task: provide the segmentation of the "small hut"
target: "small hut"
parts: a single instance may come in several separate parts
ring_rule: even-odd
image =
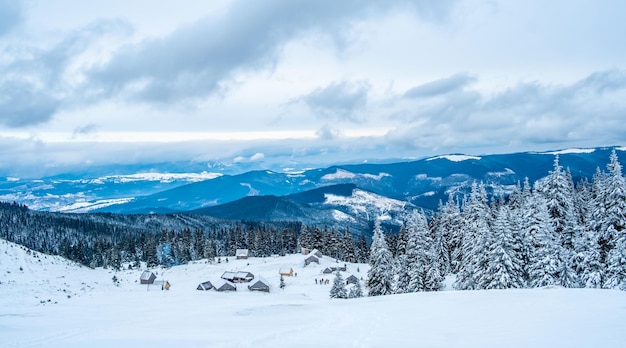
[[[156,278],[157,278],[156,275],[152,272],[147,270],[143,272],[140,278],[140,284],[153,284]]]
[[[307,248],[303,247],[301,247],[301,254],[303,255],[307,255],[309,254],[311,250]]]
[[[212,283],[209,280],[198,285],[199,286],[195,289],[198,290],[202,290],[204,291],[212,289],[213,287]]]
[[[315,262],[319,264],[319,258],[315,255],[312,253],[311,253],[304,259],[305,266],[307,266],[311,263]]]
[[[345,272],[347,269],[347,267],[345,263],[343,266],[332,266],[326,267],[323,271],[324,274],[328,274],[338,272],[336,271],[341,271]]]
[[[294,272],[293,268],[288,266],[286,267],[281,267],[279,270],[279,274],[282,276],[293,276]]]
[[[249,250],[247,249],[236,249],[236,259],[248,259],[249,254]]]
[[[352,275],[351,275],[346,278],[346,283],[349,284],[355,284],[360,281],[359,280],[356,276]]]
[[[257,277],[249,286],[248,284],[248,289],[251,291],[256,291],[269,292],[270,290],[269,282],[262,277]]]
[[[236,291],[237,289],[235,284],[229,281],[222,279],[221,279],[213,283],[213,288],[217,291],[221,292],[226,291]]]

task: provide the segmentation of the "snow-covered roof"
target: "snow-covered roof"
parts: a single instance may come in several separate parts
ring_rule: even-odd
[[[221,277],[223,279],[233,279],[237,276],[237,272],[229,271],[227,271],[223,273]]]
[[[238,278],[247,278],[251,277],[254,278],[254,275],[252,273],[245,271],[238,271],[240,272],[236,272],[235,277]]]
[[[236,256],[248,256],[249,252],[249,250],[247,249],[236,249]]]
[[[260,283],[264,284],[268,286],[270,285],[269,281],[267,281],[264,277],[258,276],[250,285],[252,286],[258,283]]]
[[[236,289],[236,285],[233,283],[224,279],[219,279],[215,281],[213,281],[211,282],[216,290],[231,289]]]
[[[157,276],[152,272],[147,270],[143,272],[140,278],[142,280],[148,280],[154,275],[155,278]]]

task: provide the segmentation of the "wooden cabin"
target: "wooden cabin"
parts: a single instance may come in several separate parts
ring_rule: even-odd
[[[197,290],[199,290],[206,291],[214,288],[212,283],[209,281],[205,281],[207,282],[200,283],[196,289]]]
[[[270,290],[269,282],[262,277],[259,277],[253,281],[249,286],[248,284],[248,289],[251,291],[256,291],[269,292]]]
[[[236,259],[248,259],[249,254],[249,250],[247,249],[236,249]]]
[[[282,276],[290,276],[290,277],[294,275],[294,271],[292,267],[281,267],[279,270],[279,274]]]
[[[153,272],[147,270],[143,272],[140,278],[140,283],[143,284],[153,284],[157,277],[156,276]]]

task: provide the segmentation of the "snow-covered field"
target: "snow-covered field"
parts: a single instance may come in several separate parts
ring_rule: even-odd
[[[159,280],[168,280],[172,286],[169,291],[162,291],[160,286],[139,285],[140,270],[113,271],[104,269],[94,270],[71,263],[61,258],[30,252],[16,245],[0,239],[0,347],[330,347],[626,347],[626,292],[603,290],[553,288],[549,289],[421,293],[345,300],[329,299],[330,285],[315,285],[315,279],[328,278],[331,285],[333,276],[321,274],[321,270],[336,262],[322,257],[320,265],[313,264],[303,268],[303,255],[242,260],[229,259],[229,263],[211,264],[201,262],[165,269],[155,269]],[[239,284],[236,292],[195,291],[200,282],[217,279],[226,270],[245,270],[268,279],[272,286],[271,293],[248,292],[245,284]],[[298,276],[285,278],[286,287],[280,290],[278,269],[284,266],[293,267]],[[348,271],[360,278],[366,275],[367,265],[347,264]],[[112,280],[114,275],[121,281],[116,287]]]

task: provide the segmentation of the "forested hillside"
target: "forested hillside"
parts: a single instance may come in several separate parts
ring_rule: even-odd
[[[456,202],[451,198],[427,224],[425,216],[417,211],[411,214],[394,244],[390,245],[378,225],[375,229],[370,258],[371,268],[369,276],[370,295],[436,290],[440,287],[444,275],[456,274],[455,288],[463,290],[518,288],[551,286],[626,289],[626,185],[617,156],[613,151],[606,172],[598,169],[591,182],[583,180],[575,185],[569,172],[559,164],[558,155],[554,161],[554,168],[546,177],[532,185],[527,181],[517,187],[513,194],[503,200],[490,200],[482,183],[474,183],[470,196],[462,202]]]

